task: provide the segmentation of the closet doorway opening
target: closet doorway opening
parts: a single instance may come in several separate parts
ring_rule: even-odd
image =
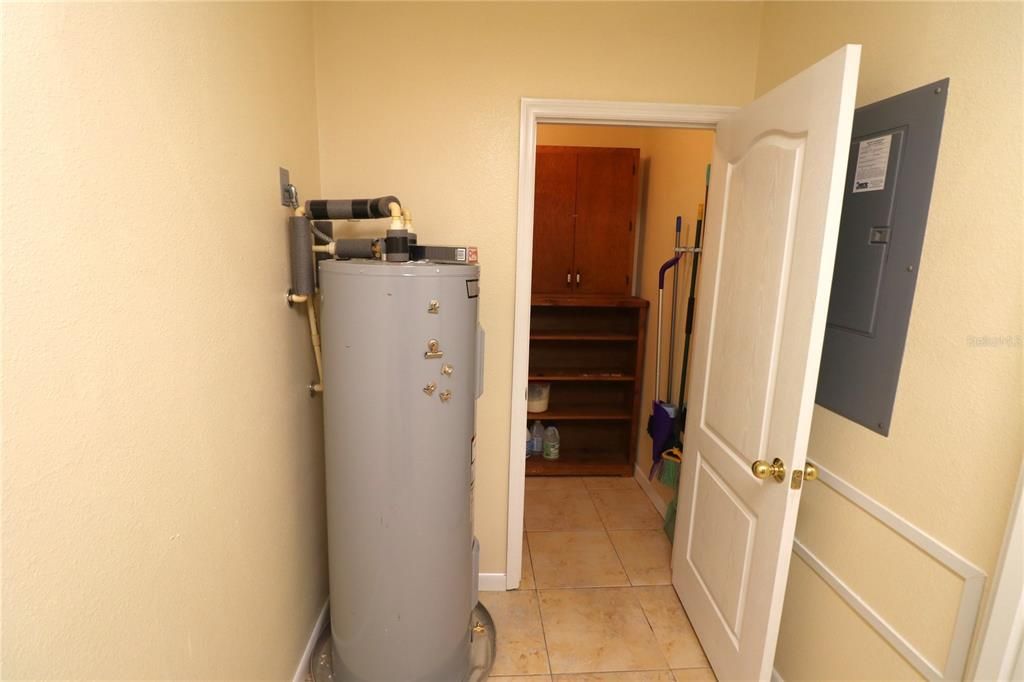
[[[594,125],[540,124],[537,132],[531,297],[528,404],[529,427],[539,433],[527,450],[526,473],[530,476],[629,476],[650,470],[652,443],[645,429],[647,409],[654,398],[678,405],[687,300],[694,258],[675,249],[694,244],[696,226],[702,212],[714,135],[712,130]],[[658,325],[659,271],[665,265],[663,323]],[[558,447],[542,447],[544,427],[558,431]],[[669,489],[655,485],[663,500],[672,498]],[[660,363],[656,333],[662,327]]]
[[[676,216],[681,216],[680,243],[692,246],[704,195],[716,124],[734,109],[721,107],[524,99],[522,107],[509,484],[509,504],[506,588],[515,590],[522,578],[526,477],[593,476],[609,477],[609,482],[636,480],[658,511],[664,513],[676,490],[647,480],[653,449],[646,425],[657,382],[662,400],[678,403],[691,258],[683,254],[678,271],[674,354],[669,354],[672,270],[668,271],[664,294],[660,382],[655,381],[657,337],[658,270],[674,254]],[[558,459],[531,452],[525,437],[531,425],[553,426],[558,432]],[[533,383],[532,409],[523,399]],[[669,375],[674,396],[668,396]]]

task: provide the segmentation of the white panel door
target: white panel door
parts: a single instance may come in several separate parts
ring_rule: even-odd
[[[719,123],[716,133],[695,334],[693,383],[691,387],[673,552],[673,582],[719,680],[769,679],[772,669],[800,496],[793,472],[803,473],[830,291],[854,109],[860,46],[848,45]],[[751,467],[757,460],[772,462],[777,458],[786,469],[781,481],[756,478]]]

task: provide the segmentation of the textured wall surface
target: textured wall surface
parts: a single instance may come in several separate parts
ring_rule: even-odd
[[[393,192],[413,211],[420,239],[427,243],[470,243],[481,248],[481,322],[488,332],[484,395],[478,406],[476,496],[476,530],[482,546],[482,572],[505,572],[508,465],[520,101],[523,96],[741,105],[752,99],[761,5],[742,3],[504,3],[398,4],[352,3],[315,6],[317,87],[322,185],[325,195],[348,196]],[[351,31],[352,26],[389,27],[386,39],[376,32]]]
[[[284,210],[278,203],[277,167],[287,166],[301,187],[318,186],[310,7],[263,4],[3,5],[3,406],[3,678],[290,679],[326,595],[320,408],[304,390],[313,373],[305,318],[283,304],[288,275]]]
[[[847,42],[864,44],[857,104],[866,104],[948,76],[951,83],[927,231],[890,437],[882,437],[819,407],[815,414],[808,455],[993,576],[1021,457],[1022,391],[1022,170],[1022,6],[1018,3],[855,3],[768,3],[765,7],[757,90],[763,92]],[[803,497],[797,536],[930,660],[944,663],[962,581],[827,488],[809,484]],[[878,678],[903,679],[916,673],[800,561],[794,558],[776,666],[785,679]]]

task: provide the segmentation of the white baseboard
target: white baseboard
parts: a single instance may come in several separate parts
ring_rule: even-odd
[[[643,491],[648,497],[663,519],[666,516],[668,505],[657,491],[652,483],[637,465],[635,467],[634,478],[637,482]]]
[[[507,591],[506,577],[506,573],[479,573],[479,591]]]
[[[328,624],[329,606],[329,600],[326,600],[316,620],[305,648],[293,678],[293,682],[305,682],[310,669],[310,662],[317,643],[323,631]]]

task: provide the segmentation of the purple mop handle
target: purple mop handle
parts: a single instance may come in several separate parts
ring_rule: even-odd
[[[661,267],[659,271],[659,290],[664,290],[664,281],[666,272],[677,264],[682,254],[676,253],[674,257],[665,262]],[[681,231],[682,216],[677,216],[676,221],[675,230],[678,235]]]
[[[676,266],[680,259],[681,255],[677,254],[662,265],[659,271],[659,290],[664,290],[664,285],[665,275],[668,270]]]

